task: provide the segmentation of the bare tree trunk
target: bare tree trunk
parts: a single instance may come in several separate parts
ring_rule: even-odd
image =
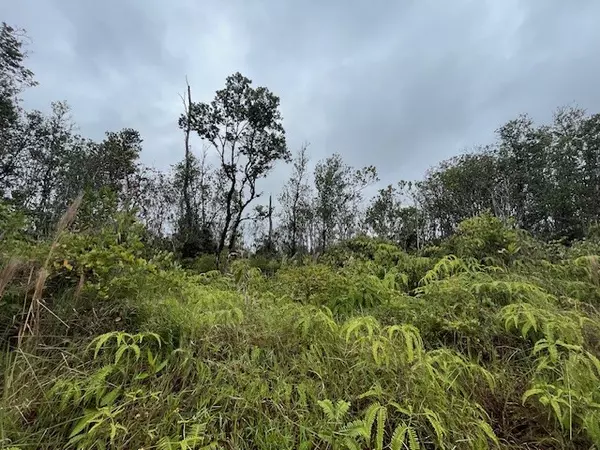
[[[222,263],[221,259],[228,233],[233,216],[231,206],[236,186],[235,179],[231,182],[231,186],[227,193],[226,204],[226,212],[219,238],[219,240],[216,251],[217,253],[217,265],[220,269]],[[235,240],[230,237],[230,251],[231,249],[231,245]],[[232,232],[235,234],[237,226],[234,225]]]
[[[273,210],[272,205],[272,198],[270,194],[269,196],[269,204],[268,219],[269,223],[268,236],[268,243],[269,250],[270,252],[273,248],[273,229],[272,214]]]
[[[191,110],[192,106],[191,93],[191,88],[186,77],[187,93],[187,100],[184,98],[184,105],[186,109],[186,113],[187,117],[185,131],[184,129],[185,137],[185,164],[183,184],[184,216],[185,232],[188,236],[193,226],[192,209],[189,190],[191,171],[191,153],[189,139],[190,139],[191,125]]]
[[[234,251],[235,249],[237,236],[237,232],[240,224],[242,220],[242,211],[238,212],[236,216],[232,222],[228,246],[229,251]]]

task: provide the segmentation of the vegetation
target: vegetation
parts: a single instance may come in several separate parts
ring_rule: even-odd
[[[225,273],[185,271],[165,253],[145,258],[141,227],[124,216],[95,233],[67,231],[74,218],[76,204],[66,213],[52,242],[32,241],[20,233],[22,217],[4,209],[4,223],[10,222],[10,237],[3,245],[0,289],[2,293],[2,390],[0,430],[3,445],[18,448],[393,448],[596,448],[600,443],[600,345],[600,263],[597,257],[600,241],[579,243],[569,248],[544,245],[486,215],[465,221],[451,239],[427,251],[431,256],[404,253],[399,247],[366,238],[347,241],[316,261],[288,262],[266,276],[248,260],[234,261]]]
[[[66,105],[57,102],[49,115],[22,109],[19,92],[35,84],[26,67],[23,33],[4,24],[0,34],[0,195],[0,447],[15,449],[469,449],[600,449],[600,239],[597,204],[600,180],[595,122],[599,119],[573,110],[558,113],[552,127],[536,127],[523,117],[500,128],[498,143],[484,151],[444,162],[421,181],[381,189],[373,200],[364,199],[365,188],[378,180],[375,167],[351,168],[338,153],[318,163],[311,183],[305,146],[296,156],[292,176],[281,191],[277,224],[273,224],[274,206],[249,208],[260,195],[258,183],[277,162],[289,159],[276,95],[234,73],[212,103],[193,103],[189,86],[179,124],[183,132],[184,159],[168,174],[142,166],[138,159],[144,142],[134,129],[109,132],[100,144],[75,135]],[[218,158],[214,168],[207,154],[195,157],[190,144],[193,131],[207,141]]]

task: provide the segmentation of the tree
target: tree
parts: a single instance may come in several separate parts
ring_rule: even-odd
[[[499,170],[507,188],[508,208],[510,217],[514,217],[519,226],[535,233],[542,233],[548,229],[548,222],[549,212],[547,208],[547,202],[549,191],[548,179],[551,168],[548,158],[552,138],[547,127],[536,127],[531,118],[526,115],[521,115],[516,119],[508,122],[497,130],[499,139],[497,150]]]
[[[585,120],[582,126],[581,133],[582,137],[581,160],[581,184],[579,200],[582,212],[582,218],[586,228],[600,220],[600,114],[594,114]]]
[[[176,223],[176,233],[174,237],[179,252],[183,258],[192,258],[204,253],[214,253],[216,247],[214,239],[215,220],[218,214],[218,198],[214,197],[218,189],[217,180],[212,168],[207,162],[207,153],[203,152],[200,160],[190,153],[185,160],[174,166],[173,177],[173,185],[178,201],[178,211]],[[184,194],[187,189],[189,194]]]
[[[93,164],[93,168],[94,183],[107,186],[117,192],[126,191],[129,187],[130,181],[130,177],[135,174],[138,167],[138,162],[142,147],[143,141],[138,131],[130,128],[125,128],[117,132],[107,132],[104,140],[95,148],[95,152],[91,156],[90,163]]]
[[[37,83],[34,80],[32,72],[24,66],[24,62],[27,56],[25,49],[25,42],[27,38],[24,30],[16,29],[3,22],[0,28],[0,129],[4,129],[11,126],[18,118],[18,95],[24,88],[33,86]]]
[[[22,161],[20,193],[24,200],[23,204],[35,218],[35,226],[37,235],[45,235],[49,233],[61,213],[62,206],[69,203],[78,193],[74,194],[73,198],[65,199],[63,194],[70,190],[71,170],[81,174],[83,167],[73,167],[71,163],[80,149],[79,145],[80,141],[79,137],[74,134],[75,125],[71,116],[69,106],[64,102],[53,102],[50,114],[46,116],[39,112],[33,112],[28,115],[33,136],[28,145],[26,159]]]
[[[184,132],[184,143],[185,147],[184,162],[178,169],[181,181],[181,189],[182,193],[181,198],[181,216],[179,220],[179,228],[178,232],[181,243],[183,258],[196,256],[200,251],[199,237],[197,232],[198,222],[197,212],[192,207],[190,187],[192,182],[192,166],[195,162],[192,155],[190,143],[191,123],[191,111],[192,105],[191,92],[191,88],[186,78],[187,93],[186,97],[182,97],[182,100],[185,112],[181,126]]]
[[[169,245],[172,227],[176,215],[177,195],[169,175],[151,167],[145,167],[140,165],[136,171],[129,179],[129,186],[127,194],[128,200],[127,205],[130,210],[135,213],[138,220],[144,227],[154,248],[162,248],[172,250],[172,246]]]
[[[308,169],[308,165],[309,159],[307,153],[307,145],[303,145],[296,156],[293,161],[293,171],[291,176],[285,184],[279,197],[279,202],[281,206],[281,211],[280,218],[281,222],[280,229],[284,251],[291,256],[296,254],[303,245],[305,251],[308,246],[307,228],[312,216],[311,201],[311,187],[308,181],[309,176]]]
[[[397,187],[390,185],[383,189],[379,190],[377,195],[372,199],[370,204],[366,211],[365,218],[365,223],[371,232],[375,233],[378,237],[392,241],[401,246],[406,250],[417,247],[419,234],[419,210],[413,206],[403,206],[403,199],[405,187],[410,189],[411,185],[405,182],[399,182]]]
[[[256,254],[260,254],[264,256],[272,256],[277,254],[279,248],[277,244],[279,232],[274,230],[273,223],[273,213],[275,209],[272,203],[272,195],[269,195],[268,205],[257,205],[254,209],[254,216],[248,219],[252,219],[250,229],[253,239]]]
[[[372,199],[370,204],[366,211],[365,223],[373,233],[382,238],[393,241],[397,241],[398,239],[400,225],[399,221],[402,205],[400,194],[394,186],[389,185],[385,188],[379,190],[377,195]]]
[[[230,250],[234,250],[240,224],[244,218],[243,214],[249,204],[262,194],[257,189],[257,181],[267,175],[278,160],[288,160],[290,156],[286,144],[285,134],[279,109],[279,98],[264,87],[252,88],[252,81],[238,72],[226,78],[225,88],[216,92],[214,100],[210,103],[190,103],[189,114],[181,116],[179,122],[180,127],[185,128],[189,123],[192,130],[196,131],[201,138],[210,143],[217,153],[220,161],[220,172],[226,182],[224,200],[224,216],[219,233],[216,252],[220,255],[226,245]]]
[[[570,240],[583,238],[586,228],[584,213],[590,206],[594,207],[594,202],[588,205],[579,200],[585,195],[586,187],[583,154],[588,142],[583,132],[592,130],[585,127],[586,120],[585,111],[577,108],[560,108],[555,112],[553,123],[549,131],[552,136],[550,145],[546,150],[549,165],[551,169],[546,171],[546,202],[549,215],[552,219],[548,223],[548,228],[546,232],[549,237],[560,237]]]
[[[446,237],[452,233],[460,222],[467,218],[475,216],[486,210],[491,210],[502,203],[501,190],[504,184],[498,174],[497,159],[491,151],[484,149],[478,152],[465,154],[443,161],[436,167],[428,171],[424,179],[416,184],[416,195],[417,201],[427,220],[428,233],[431,238]]]
[[[36,85],[32,72],[24,66],[24,62],[27,56],[25,46],[27,37],[24,31],[12,27],[3,22],[0,28],[0,195],[9,196],[11,192],[7,192],[10,184],[19,177],[18,172],[20,161],[29,143],[26,137],[30,136],[30,124],[26,119],[20,106],[19,94],[26,88]]]
[[[315,185],[317,193],[315,201],[316,215],[319,231],[319,247],[321,251],[325,250],[331,242],[340,239],[348,239],[355,233],[357,228],[362,197],[362,191],[369,185],[377,180],[376,170],[372,165],[356,170],[344,163],[340,155],[336,153],[330,157],[318,163],[315,168]]]

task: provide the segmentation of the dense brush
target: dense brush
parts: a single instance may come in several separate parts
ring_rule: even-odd
[[[228,273],[212,272],[196,274],[182,269],[163,253],[147,260],[133,228],[126,240],[109,229],[96,235],[70,234],[63,229],[50,247],[21,243],[17,257],[13,248],[2,249],[2,308],[16,313],[2,316],[3,330],[22,330],[20,334],[3,333],[0,433],[3,448],[301,449],[376,449],[597,448],[600,444],[600,322],[598,312],[598,258],[573,254],[557,261],[512,250],[481,258],[467,252],[455,238],[452,254],[414,256],[382,243],[343,262],[340,249],[316,262],[285,264],[274,274],[268,276],[242,260],[232,265]]]

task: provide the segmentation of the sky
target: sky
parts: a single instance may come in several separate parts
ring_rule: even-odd
[[[529,113],[537,122],[548,122],[557,106],[578,105],[593,113],[600,112],[600,26],[600,2],[596,0],[361,0],[293,1],[275,0],[1,0],[0,20],[26,30],[31,39],[29,64],[40,84],[25,94],[26,107],[47,110],[53,100],[67,100],[82,135],[101,140],[105,131],[131,127],[140,131],[144,140],[143,162],[165,170],[183,157],[183,136],[177,125],[187,75],[195,101],[210,101],[227,76],[238,71],[279,96],[289,147],[293,152],[307,141],[313,164],[337,151],[352,166],[376,165],[383,184],[421,178],[429,166],[478,145],[492,143],[495,129],[521,113]],[[276,194],[291,168],[281,165],[261,185],[263,190]],[[203,145],[195,140],[193,149],[199,153]]]

